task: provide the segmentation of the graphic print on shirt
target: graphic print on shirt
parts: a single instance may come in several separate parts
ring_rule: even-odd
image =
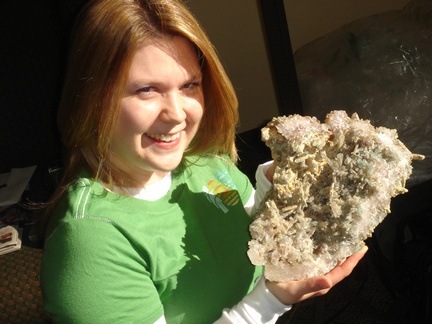
[[[215,176],[217,180],[212,179],[207,182],[207,184],[203,186],[202,190],[206,195],[207,199],[218,208],[222,210],[225,214],[229,211],[229,207],[237,205],[239,203],[240,199],[238,192],[235,185],[226,168],[224,168],[219,172]]]

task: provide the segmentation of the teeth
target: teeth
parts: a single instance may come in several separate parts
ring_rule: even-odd
[[[180,137],[180,133],[177,133],[173,135],[154,134],[146,134],[149,136],[157,140],[166,142],[170,142],[175,140],[179,138]]]

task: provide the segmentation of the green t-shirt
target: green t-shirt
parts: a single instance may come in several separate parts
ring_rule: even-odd
[[[261,273],[261,268],[255,268],[249,261],[246,254],[248,242],[250,238],[248,228],[251,220],[243,208],[252,193],[252,187],[247,177],[233,165],[217,158],[202,158],[184,171],[173,173],[172,185],[168,193],[157,201],[148,201],[109,192],[98,183],[87,178],[79,178],[70,188],[56,208],[50,220],[42,265],[41,279],[44,299],[44,307],[54,320],[63,323],[151,323],[164,315],[168,323],[210,323],[220,317],[223,308],[230,307],[239,302],[252,288],[254,281]]]

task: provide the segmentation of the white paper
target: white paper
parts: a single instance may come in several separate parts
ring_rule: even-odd
[[[7,206],[15,204],[19,202],[23,193],[27,186],[37,166],[29,166],[31,167],[20,168],[16,168],[12,169],[9,173],[0,174],[0,185],[7,185],[4,187],[0,188],[0,207]]]

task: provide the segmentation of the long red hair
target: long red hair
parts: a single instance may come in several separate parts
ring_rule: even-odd
[[[196,47],[203,73],[203,87],[205,102],[204,113],[198,133],[184,154],[184,161],[188,156],[204,154],[228,155],[234,163],[237,159],[235,144],[235,132],[238,121],[238,104],[236,94],[212,44],[198,22],[181,1],[177,0],[92,0],[87,3],[78,16],[73,29],[68,67],[58,114],[58,123],[66,153],[63,178],[48,207],[48,214],[80,171],[84,169],[94,178],[107,184],[121,185],[125,183],[125,175],[120,173],[110,162],[110,146],[112,133],[118,117],[120,105],[132,58],[137,48],[160,37],[173,36],[181,36],[187,39]]]

